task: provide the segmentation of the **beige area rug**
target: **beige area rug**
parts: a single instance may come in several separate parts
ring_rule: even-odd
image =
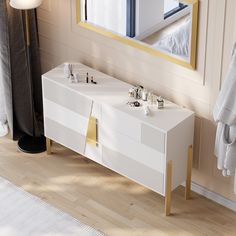
[[[90,227],[85,225],[69,215],[59,210],[44,202],[40,199],[26,192],[22,189],[17,187],[8,181],[0,177],[0,236],[102,236],[103,234]]]

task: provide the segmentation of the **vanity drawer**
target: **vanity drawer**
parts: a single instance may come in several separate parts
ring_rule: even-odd
[[[63,126],[85,136],[86,136],[87,132],[88,125],[89,119],[64,107],[47,99],[44,99],[43,104],[44,102],[44,117],[54,121]]]
[[[165,155],[148,146],[134,140],[127,136],[113,130],[109,129],[109,126],[104,124],[101,126],[100,137],[100,143],[105,147],[109,149],[119,153],[127,157],[144,166],[152,169],[161,173],[164,173],[165,165]]]
[[[122,154],[117,151],[112,150],[106,147],[102,146],[102,164],[107,167],[118,173],[127,177],[145,186],[162,195],[164,195],[164,174],[140,163]]]
[[[103,105],[102,108],[102,126],[106,126],[109,130],[113,130],[125,135],[129,137],[138,142],[140,142],[141,138],[141,122],[133,117],[129,115],[110,106]]]
[[[45,117],[44,122],[45,120],[45,136],[50,139],[51,139],[72,150],[81,154],[84,154],[85,147],[86,141],[86,136],[83,135],[58,123],[55,121]]]
[[[162,153],[165,153],[165,133],[157,129],[145,124],[142,124],[141,127],[141,143],[154,149]]]
[[[44,78],[43,81],[43,94],[44,98],[53,102],[69,110],[73,111],[73,112],[85,117],[89,117],[91,112],[92,104],[92,100],[76,92],[71,89],[67,88],[62,85],[58,84],[57,83]]]

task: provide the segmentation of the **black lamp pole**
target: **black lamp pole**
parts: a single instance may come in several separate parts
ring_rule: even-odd
[[[44,136],[38,137],[36,137],[35,132],[35,122],[34,101],[34,90],[32,80],[31,58],[30,45],[30,26],[28,10],[24,10],[25,18],[25,27],[26,31],[25,33],[26,37],[27,53],[27,58],[28,78],[30,79],[30,83],[29,90],[30,88],[31,105],[32,125],[32,136],[28,135],[25,135],[19,139],[18,143],[18,147],[20,151],[27,153],[31,153],[32,154],[44,152],[46,149],[46,140]]]

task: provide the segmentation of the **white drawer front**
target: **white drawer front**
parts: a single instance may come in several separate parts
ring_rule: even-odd
[[[86,117],[89,117],[91,113],[92,105],[92,100],[70,89],[69,89],[47,79],[43,79],[43,97],[74,112]]]
[[[86,136],[87,132],[88,125],[89,119],[70,110],[47,99],[44,99],[44,116],[49,119],[54,121],[72,130],[85,136]]]
[[[141,122],[126,114],[125,113],[118,110],[109,106],[103,105],[102,108],[102,125],[105,125],[111,129],[123,134],[139,142],[141,139]]]
[[[45,118],[45,136],[59,143],[72,150],[81,154],[84,154],[85,147],[86,141],[86,137],[54,121],[49,119],[50,118]]]
[[[97,119],[97,120],[101,121],[101,109],[102,109],[100,104],[99,104],[95,102],[93,102],[92,105],[92,109],[91,116]]]
[[[152,168],[152,169],[161,172],[159,173],[164,173],[165,158],[164,154],[157,151],[130,138],[113,130],[109,129],[109,126],[103,124],[101,128],[100,138],[100,142],[103,146],[108,148],[116,152],[118,152],[125,156],[126,156],[140,163],[144,166]]]
[[[102,150],[101,145],[96,146],[88,144],[87,142],[86,144],[85,151],[84,155],[88,158],[100,164],[102,164]]]
[[[118,152],[116,152],[108,148],[104,147],[102,147],[102,164],[118,173],[119,173],[145,186],[162,195],[164,195],[164,174],[159,172],[140,163]]]
[[[165,153],[165,133],[162,132],[150,126],[143,124],[142,123],[141,130],[141,140],[142,144],[144,144],[162,153]]]

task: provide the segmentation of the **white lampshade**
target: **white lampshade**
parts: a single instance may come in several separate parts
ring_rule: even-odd
[[[31,9],[32,9],[36,8],[40,6],[43,0],[10,0],[10,6],[16,9],[26,10]]]

